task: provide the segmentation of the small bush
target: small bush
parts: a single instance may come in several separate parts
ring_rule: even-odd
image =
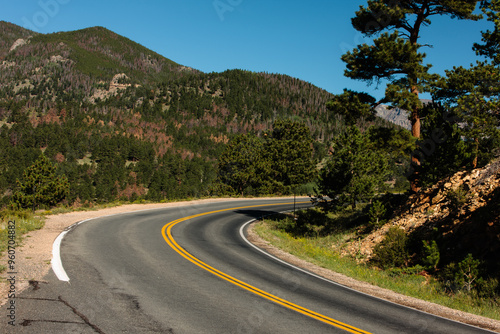
[[[272,225],[274,228],[298,237],[320,237],[329,234],[334,226],[331,226],[331,219],[324,213],[319,210],[313,209],[306,210],[301,210],[296,212],[297,218],[295,219],[289,215],[279,215],[269,220],[273,221]]]
[[[374,255],[372,259],[372,262],[384,269],[407,266],[409,260],[409,256],[407,248],[408,237],[404,231],[398,227],[391,227],[387,233],[384,240],[374,247]]]
[[[462,188],[464,187],[460,187],[455,190],[449,190],[446,195],[446,198],[449,202],[450,209],[453,211],[457,211],[459,210],[466,204],[470,197],[467,191]]]
[[[378,201],[373,202],[372,206],[370,208],[368,213],[369,217],[369,223],[374,226],[377,227],[381,226],[381,225],[385,224],[385,220],[382,219],[386,213],[386,209],[383,203],[382,202],[377,200]]]
[[[474,287],[476,287],[477,283],[480,278],[479,273],[479,267],[481,263],[479,260],[473,258],[472,254],[469,253],[463,261],[458,264],[458,270],[455,274],[455,279],[458,284],[465,290],[470,293]]]
[[[275,229],[289,233],[293,233],[297,228],[297,222],[291,217],[284,217],[284,218],[277,220],[274,221],[274,227]]]
[[[480,269],[481,261],[473,258],[472,254],[469,253],[460,263],[450,263],[443,269],[442,276],[443,284],[446,291],[454,293],[460,291],[470,294],[474,291],[478,291],[485,281],[480,277]],[[490,289],[494,282],[488,282],[489,286],[483,286],[486,288]]]
[[[489,278],[487,279],[482,279],[478,280],[478,283],[476,288],[478,297],[480,298],[487,299],[498,299],[500,295],[500,287],[499,282],[497,278]]]
[[[437,244],[435,240],[429,241],[424,240],[422,243],[423,243],[423,255],[422,262],[426,269],[430,269],[434,270],[436,269],[440,259],[440,252]]]

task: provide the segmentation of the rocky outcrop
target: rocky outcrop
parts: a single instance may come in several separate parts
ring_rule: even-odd
[[[9,51],[10,52],[14,51],[15,49],[28,43],[27,40],[20,38],[14,42]]]
[[[377,116],[389,121],[406,129],[411,130],[411,123],[409,119],[409,112],[400,108],[389,108],[388,106],[380,104],[375,109]]]
[[[461,171],[422,192],[410,196],[406,203],[397,211],[389,222],[360,241],[354,241],[345,249],[345,253],[367,260],[371,257],[374,246],[383,240],[387,231],[393,226],[397,226],[409,233],[416,231],[417,229],[430,231],[438,229],[442,234],[453,234],[456,239],[461,241],[457,245],[449,247],[457,252],[461,249],[469,251],[473,249],[485,256],[500,247],[500,159],[496,160],[483,168],[467,171]]]
[[[131,84],[127,83],[130,79],[125,73],[121,73],[114,76],[109,84],[109,88],[107,89],[102,88],[96,89],[93,95],[90,100],[93,104],[97,99],[101,100],[106,99],[117,94],[120,90],[124,90],[131,86]],[[104,84],[103,82],[100,84]]]

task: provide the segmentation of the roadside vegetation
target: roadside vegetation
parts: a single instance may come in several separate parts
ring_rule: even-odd
[[[494,319],[500,320],[500,297],[498,293],[498,278],[489,277],[481,261],[469,255],[460,261],[439,266],[439,250],[433,242],[420,242],[420,249],[415,253],[412,237],[407,235],[399,228],[392,228],[385,237],[384,241],[374,248],[374,256],[367,261],[358,253],[354,255],[346,255],[345,248],[353,245],[352,241],[360,240],[376,227],[370,211],[373,205],[364,204],[353,210],[349,208],[335,213],[325,213],[317,208],[298,212],[296,219],[290,214],[279,214],[256,224],[255,229],[258,235],[280,249],[316,265],[353,278],[362,281],[406,295],[467,312]]]
[[[30,211],[10,210],[0,210],[0,256],[9,250],[14,250],[14,255],[16,249],[21,245],[25,234],[31,231],[40,229],[44,226],[44,222],[43,218],[36,216]],[[2,263],[0,266],[0,274],[8,268],[8,263]]]

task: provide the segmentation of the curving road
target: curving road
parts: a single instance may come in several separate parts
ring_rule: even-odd
[[[293,203],[282,204],[283,200],[244,200],[183,207],[151,210],[99,218],[80,225],[65,235],[61,245],[61,259],[70,282],[59,281],[52,271],[46,281],[19,295],[16,313],[16,326],[8,326],[4,320],[0,326],[0,332],[18,333],[230,333],[488,333],[483,330],[416,311],[359,293],[320,278],[305,273],[267,256],[247,243],[240,233],[240,227],[250,220],[270,213],[293,208]]]

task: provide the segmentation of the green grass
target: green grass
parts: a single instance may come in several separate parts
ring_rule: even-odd
[[[339,248],[344,241],[353,237],[353,232],[349,231],[322,237],[297,237],[274,228],[276,221],[267,220],[256,224],[255,230],[258,235],[275,246],[302,259],[319,266],[353,278],[362,281],[406,295],[467,312],[494,319],[500,320],[500,310],[496,302],[489,300],[483,300],[460,293],[452,295],[445,294],[436,280],[415,274],[403,274],[393,271],[384,271],[368,265],[358,263],[355,258],[341,256],[335,249]]]
[[[40,217],[35,217],[31,212],[25,211],[18,211],[4,210],[0,212],[0,255],[13,247],[16,249],[21,246],[24,235],[31,231],[41,229],[44,225],[44,220]],[[0,272],[3,272],[7,268],[3,263],[0,267]],[[15,233],[11,232],[15,230]]]

